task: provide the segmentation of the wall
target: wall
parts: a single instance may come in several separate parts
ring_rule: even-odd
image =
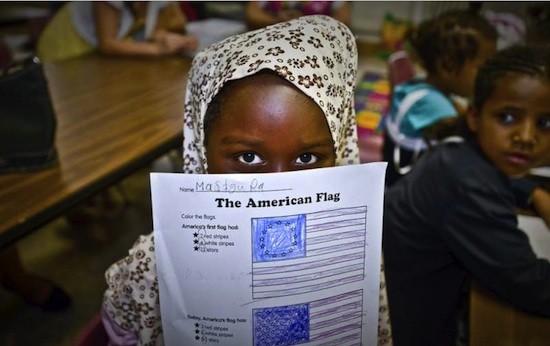
[[[352,24],[352,28],[356,34],[368,40],[376,40],[379,36],[379,32],[384,18],[387,13],[393,14],[396,19],[401,19],[415,23],[419,23],[425,18],[430,15],[436,14],[451,8],[466,7],[468,3],[463,1],[352,1],[353,5]]]
[[[469,5],[467,1],[352,1],[353,5],[352,24],[353,31],[361,38],[374,41],[379,40],[379,35],[381,26],[386,13],[392,13],[396,18],[400,19],[407,20],[413,23],[418,23],[425,19],[433,16],[452,8],[465,8]],[[526,1],[505,2],[501,1],[487,1],[482,3],[482,10],[488,10],[511,13],[528,22],[527,13],[527,8],[535,4],[540,4],[540,2]]]

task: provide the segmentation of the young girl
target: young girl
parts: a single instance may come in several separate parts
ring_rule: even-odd
[[[524,47],[515,47],[498,53],[481,68],[476,79],[473,107],[465,119],[470,130],[463,142],[442,144],[424,154],[412,171],[387,191],[385,196],[383,244],[393,336],[397,345],[454,345],[456,335],[457,313],[462,291],[467,287],[467,280],[471,277],[514,306],[541,315],[550,316],[550,263],[534,254],[527,237],[517,226],[516,201],[510,178],[525,176],[531,168],[548,164],[550,154],[550,51]],[[529,191],[533,208],[550,225],[550,194],[540,188]]]
[[[59,10],[48,24],[41,35],[37,47],[37,55],[43,61],[58,61],[85,55],[98,50],[103,54],[112,55],[141,56],[160,56],[177,54],[183,51],[194,51],[198,45],[198,39],[185,33],[186,20],[177,2],[159,1],[146,2],[130,1],[112,1],[80,2],[67,3]]]
[[[223,173],[278,172],[359,163],[355,117],[353,107],[353,94],[356,78],[357,55],[354,37],[345,25],[327,16],[309,16],[232,37],[212,46],[195,57],[189,76],[184,113],[184,173]],[[154,344],[163,342],[153,238],[151,234],[139,238],[127,257],[108,268],[106,275],[108,285],[103,306],[104,323],[114,343],[126,341]],[[380,337],[383,342],[390,342],[387,307],[384,302],[385,292],[384,287],[381,291]]]
[[[457,116],[461,108],[450,99],[451,94],[469,99],[472,95],[474,80],[478,69],[485,60],[495,52],[497,33],[491,24],[482,16],[471,10],[454,10],[422,23],[419,27],[410,31],[407,38],[416,56],[426,72],[425,78],[419,78],[397,85],[392,92],[391,108],[384,125],[386,133],[383,149],[383,159],[388,162],[386,185],[390,186],[410,170],[411,166],[420,154],[426,150],[428,146],[423,137],[435,123]]]

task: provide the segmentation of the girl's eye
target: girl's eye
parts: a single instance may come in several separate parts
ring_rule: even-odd
[[[546,116],[547,117],[542,117],[538,122],[540,127],[544,129],[550,129],[550,117]]]
[[[306,154],[301,154],[296,161],[296,164],[301,165],[312,164],[317,162],[318,158],[314,155],[310,153],[304,153]]]
[[[506,112],[499,114],[499,118],[502,123],[506,124],[510,124],[514,122],[515,121],[515,117],[513,114]]]
[[[244,163],[250,165],[255,165],[263,163],[263,161],[257,154],[248,152],[250,153],[245,153],[238,156],[237,158],[239,162]]]

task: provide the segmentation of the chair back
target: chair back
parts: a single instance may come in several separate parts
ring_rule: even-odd
[[[45,16],[40,16],[32,18],[28,20],[27,25],[29,36],[29,43],[32,49],[36,49],[36,46],[42,33],[52,17],[49,15],[43,15]]]
[[[389,114],[385,114],[385,128],[382,149],[382,160],[388,162],[388,168],[386,178],[386,186],[392,186],[400,177],[408,172],[413,165],[406,163],[404,167],[400,166],[402,162],[414,162],[416,158],[413,157],[413,153],[404,151],[402,153],[399,145],[393,142],[389,134],[388,121],[391,119]],[[391,102],[393,98],[392,94],[395,86],[411,79],[415,76],[415,68],[408,54],[405,50],[400,50],[393,53],[389,56],[387,61],[388,75],[388,79],[390,86],[390,110],[391,108]]]
[[[7,43],[5,41],[4,37],[0,35],[0,70],[4,69],[6,67],[11,63],[13,59],[13,55],[11,50]]]

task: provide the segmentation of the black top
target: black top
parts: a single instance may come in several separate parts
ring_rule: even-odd
[[[470,276],[496,294],[516,307],[541,315],[550,316],[550,263],[546,260],[536,258],[525,233],[518,228],[515,210],[515,199],[509,179],[489,162],[476,144],[465,142],[440,145],[434,152],[425,153],[413,170],[387,191],[385,197],[383,247],[386,269],[388,297],[395,345],[444,345],[453,344],[455,335],[457,307],[460,301],[461,291]]]

